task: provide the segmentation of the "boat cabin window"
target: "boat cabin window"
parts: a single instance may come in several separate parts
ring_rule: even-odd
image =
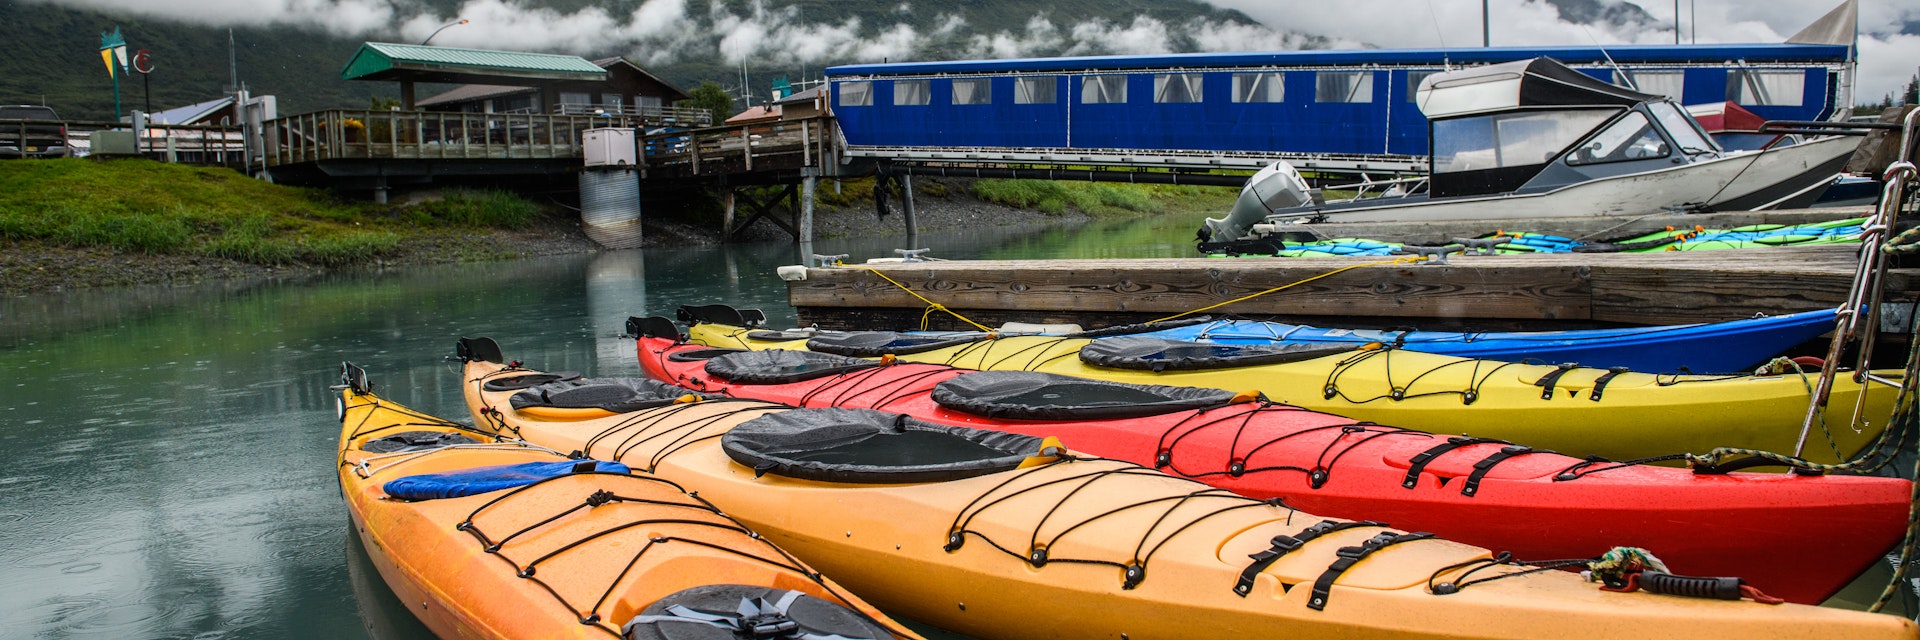
[[[952,103],[956,105],[983,105],[992,103],[990,79],[957,79],[952,81]]]
[[[1433,173],[1448,173],[1545,164],[1618,111],[1588,109],[1577,110],[1506,113],[1433,121]]]
[[[1351,103],[1364,103],[1373,101],[1372,88],[1373,72],[1351,72],[1320,71],[1316,73],[1316,102]]]
[[[1746,69],[1731,71],[1728,76],[1727,99],[1742,105],[1757,106],[1802,106],[1806,76],[1803,70],[1768,70]]]
[[[1684,86],[1684,72],[1680,70],[1620,70],[1615,73],[1614,84],[1631,88],[1643,93],[1664,96],[1677,99],[1681,97]]]
[[[1714,151],[1719,149],[1693,119],[1687,115],[1671,102],[1652,102],[1647,105],[1648,110],[1679,146],[1681,151],[1691,154]]]
[[[1081,103],[1088,104],[1127,103],[1127,76],[1121,75],[1110,76],[1087,76],[1082,79]]]
[[[1154,78],[1156,103],[1196,103],[1202,101],[1202,74],[1156,74]]]
[[[1407,72],[1407,88],[1405,102],[1412,103],[1417,101],[1417,95],[1419,87],[1426,78],[1440,72],[1437,70],[1412,70]]]
[[[871,83],[866,81],[844,82],[838,84],[838,106],[872,106],[872,100]]]
[[[1668,145],[1646,116],[1637,111],[1631,112],[1584,143],[1569,155],[1567,163],[1571,165],[1583,165],[1667,157],[1670,153]]]
[[[1284,74],[1276,72],[1265,73],[1236,73],[1232,75],[1232,85],[1233,101],[1239,103],[1278,103],[1284,101]]]
[[[897,106],[916,105],[926,105],[930,103],[930,89],[928,80],[900,80],[893,83],[894,92],[893,99],[893,104]]]
[[[1014,79],[1014,104],[1054,104],[1057,100],[1057,82],[1055,77],[1019,77]]]

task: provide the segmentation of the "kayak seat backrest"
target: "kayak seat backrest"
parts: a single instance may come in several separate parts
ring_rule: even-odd
[[[985,340],[988,335],[979,333],[935,334],[910,334],[886,331],[862,331],[856,332],[818,334],[807,341],[807,348],[812,351],[858,358],[871,358],[889,354],[902,355],[918,353]]]
[[[1309,344],[1251,345],[1184,342],[1142,337],[1118,337],[1091,341],[1080,350],[1080,358],[1086,364],[1110,368],[1159,371],[1196,370],[1290,363],[1353,351],[1356,345],[1340,344]]]
[[[704,361],[728,354],[745,352],[745,349],[721,348],[701,348],[676,351],[668,355],[668,360],[674,362],[683,362]]]
[[[776,630],[763,637],[857,640],[890,640],[894,635],[874,621],[837,603],[786,589],[734,584],[700,585],[673,593],[649,605],[621,628],[624,640],[732,640],[743,637],[758,637],[752,632],[763,628]]]
[[[533,462],[468,469],[464,470],[402,477],[383,484],[383,491],[392,498],[414,501],[462,497],[528,485],[551,478],[578,473],[598,472],[627,474],[630,470],[620,463],[589,460],[562,460],[550,462]]]
[[[747,332],[746,337],[751,340],[762,341],[791,341],[808,339],[814,336],[814,332],[808,331],[787,331],[756,330]]]
[[[1014,469],[1027,459],[1040,454],[1043,438],[927,423],[906,416],[870,410],[868,409],[799,409],[760,416],[736,426],[722,438],[723,451],[736,462],[754,469],[756,475],[772,474],[785,477],[838,483],[911,483],[951,481]]]
[[[940,382],[932,391],[931,398],[942,407],[970,414],[998,418],[1034,420],[1109,419],[1133,418],[1215,407],[1229,403],[1236,394],[1229,391],[1205,388],[1134,384],[1087,379],[1050,373],[1015,371],[984,371],[962,375]]]
[[[394,453],[430,450],[457,444],[478,444],[480,440],[463,434],[447,431],[423,431],[403,432],[364,442],[360,448],[368,453]]]
[[[843,356],[808,351],[768,350],[724,354],[706,361],[704,372],[717,378],[739,384],[785,384],[834,375],[856,370],[879,366],[879,362]]]
[[[489,378],[482,383],[482,390],[489,392],[515,391],[556,382],[576,380],[581,379],[581,374],[574,372],[552,372],[550,373],[528,373],[520,375],[507,375]]]
[[[616,413],[623,413],[672,404],[689,395],[705,398],[709,396],[684,388],[647,378],[606,378],[602,379],[582,379],[552,382],[522,390],[509,398],[509,405],[516,410],[537,407],[568,408],[573,409],[596,408]]]

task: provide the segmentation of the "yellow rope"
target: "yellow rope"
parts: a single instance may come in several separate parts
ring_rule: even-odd
[[[1336,269],[1291,283],[1204,307],[1149,321],[1145,324],[1159,323],[1189,315],[1206,311],[1276,292],[1353,269],[1372,266],[1394,265],[1427,260],[1426,256],[1409,256],[1386,261],[1380,261],[1356,264]]]
[[[913,291],[904,285],[892,279],[873,267],[861,266],[859,268],[865,269],[927,304],[927,308],[923,313],[920,330],[927,330],[930,315],[936,311],[944,312],[985,332],[992,332],[993,329],[970,319],[956,312]]]

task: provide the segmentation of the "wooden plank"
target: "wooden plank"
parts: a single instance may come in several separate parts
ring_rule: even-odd
[[[950,262],[881,266],[883,273],[926,298],[955,309],[1020,309],[1098,312],[1183,312],[1320,276],[1324,277],[1216,310],[1220,313],[1502,318],[1583,319],[1590,317],[1590,292],[1584,268],[1568,265],[1513,265],[1492,274],[1480,268],[1445,265],[1374,265],[1326,274],[1361,262],[1338,260],[1273,261],[1269,260],[1175,260],[1030,262],[1010,261]],[[789,300],[795,306],[924,308],[927,303],[862,268],[810,268],[807,281],[789,282]]]

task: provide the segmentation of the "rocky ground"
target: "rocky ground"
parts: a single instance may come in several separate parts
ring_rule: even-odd
[[[324,271],[324,267],[305,265],[267,266],[199,256],[123,253],[101,248],[72,248],[40,243],[0,242],[0,295],[16,295],[91,287],[196,282],[222,279],[288,276]],[[507,259],[602,250],[582,233],[576,217],[556,216],[543,225],[527,230],[421,236],[405,241],[400,254],[384,258],[374,267],[493,259]],[[1088,217],[1076,212],[1054,215],[978,201],[963,185],[944,185],[952,188],[931,188],[940,195],[917,198],[917,228],[922,231],[1078,222]],[[815,211],[816,238],[892,235],[904,232],[904,221],[895,202],[892,215],[878,217],[870,200],[842,208],[822,208]],[[646,247],[662,247],[716,244],[722,241],[718,224],[684,212],[649,210],[643,231]],[[743,241],[790,241],[792,236],[771,223],[761,220],[744,233]]]

